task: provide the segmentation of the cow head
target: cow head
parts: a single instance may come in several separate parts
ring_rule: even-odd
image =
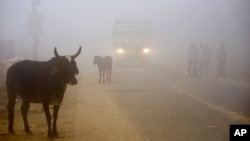
[[[60,74],[61,78],[62,76],[63,81],[67,83],[68,84],[74,85],[77,84],[77,80],[75,76],[76,75],[78,75],[79,71],[77,67],[77,65],[75,59],[81,52],[81,46],[80,46],[76,54],[72,55],[68,55],[62,56],[58,54],[56,47],[55,46],[54,53],[56,57],[59,61],[58,62],[59,66],[54,67],[51,72],[53,74]]]

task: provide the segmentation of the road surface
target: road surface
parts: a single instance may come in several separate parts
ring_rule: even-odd
[[[250,85],[245,83],[229,79],[218,79],[212,76],[196,78],[187,76],[185,72],[171,67],[155,66],[157,67],[115,67],[113,70],[112,83],[98,84],[98,75],[97,68],[93,67],[81,69],[81,73],[78,86],[68,86],[63,103],[59,112],[58,127],[59,137],[55,140],[70,141],[74,140],[95,141],[192,141],[229,141],[229,124],[250,124]],[[22,120],[20,110],[20,105],[21,101],[17,101],[15,112],[15,127],[16,135],[7,135],[7,118],[6,109],[0,108],[0,140],[22,140],[26,141],[31,140],[47,140],[47,127],[45,117],[40,104],[32,104],[28,115],[30,125],[34,135],[29,137],[24,133]],[[1,100],[0,106],[6,105],[6,100]]]

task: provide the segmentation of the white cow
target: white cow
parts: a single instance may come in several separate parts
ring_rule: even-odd
[[[6,90],[6,83],[7,71],[10,66],[17,62],[24,60],[24,59],[19,57],[15,57],[15,58],[6,59],[4,60],[0,60],[0,94]]]

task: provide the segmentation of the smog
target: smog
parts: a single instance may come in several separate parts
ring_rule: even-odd
[[[79,71],[77,78],[79,82],[76,86],[68,86],[59,113],[58,133],[66,140],[77,139],[94,140],[151,140],[211,140],[220,141],[229,140],[229,125],[234,124],[250,124],[250,61],[250,0],[213,0],[207,1],[191,0],[187,1],[177,0],[173,1],[163,0],[152,1],[138,0],[110,0],[106,1],[98,0],[73,1],[63,0],[29,0],[23,1],[11,0],[0,0],[0,7],[0,107],[0,138],[10,140],[18,137],[9,136],[7,129],[8,117],[6,109],[7,99],[6,82],[7,68],[1,64],[8,63],[8,67],[14,63],[12,58],[18,58],[39,61],[47,61],[54,57],[54,47],[58,49],[59,54],[66,55],[74,54],[80,45],[83,49],[76,60]],[[99,66],[93,64],[94,56],[112,56],[112,65],[111,78],[103,84],[100,80]],[[36,129],[36,125],[46,121],[42,118],[37,123],[35,118],[38,114],[44,117],[44,113],[39,111],[39,105],[31,106],[30,111],[31,128],[35,131],[33,136],[42,137],[46,137],[45,130]],[[22,122],[18,121],[16,129],[22,140],[30,140],[22,132]],[[16,112],[17,121],[22,119],[22,115]],[[15,104],[21,106],[21,100]]]

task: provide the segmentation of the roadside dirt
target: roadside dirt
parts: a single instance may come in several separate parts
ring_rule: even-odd
[[[80,140],[89,141],[140,141],[143,139],[133,125],[131,125],[126,117],[121,111],[118,106],[112,94],[106,92],[113,88],[109,86],[112,84],[101,85],[92,79],[97,77],[91,77],[92,74],[90,74],[83,77],[87,81],[81,82],[76,86],[68,86],[67,90],[65,94],[64,100],[60,109],[57,127],[58,127],[59,137],[55,140],[69,141],[75,140],[78,141]],[[7,99],[1,99],[0,104],[1,107],[0,112],[0,141],[25,141],[34,140],[38,141],[47,140],[47,125],[44,112],[43,112],[41,104],[32,104],[28,115],[29,124],[33,134],[32,136],[27,136],[24,129],[20,108],[21,102],[20,100],[16,102],[15,111],[14,129],[17,135],[9,135],[7,129],[7,112],[5,107],[3,106],[7,104]],[[52,114],[52,107],[51,112]]]

